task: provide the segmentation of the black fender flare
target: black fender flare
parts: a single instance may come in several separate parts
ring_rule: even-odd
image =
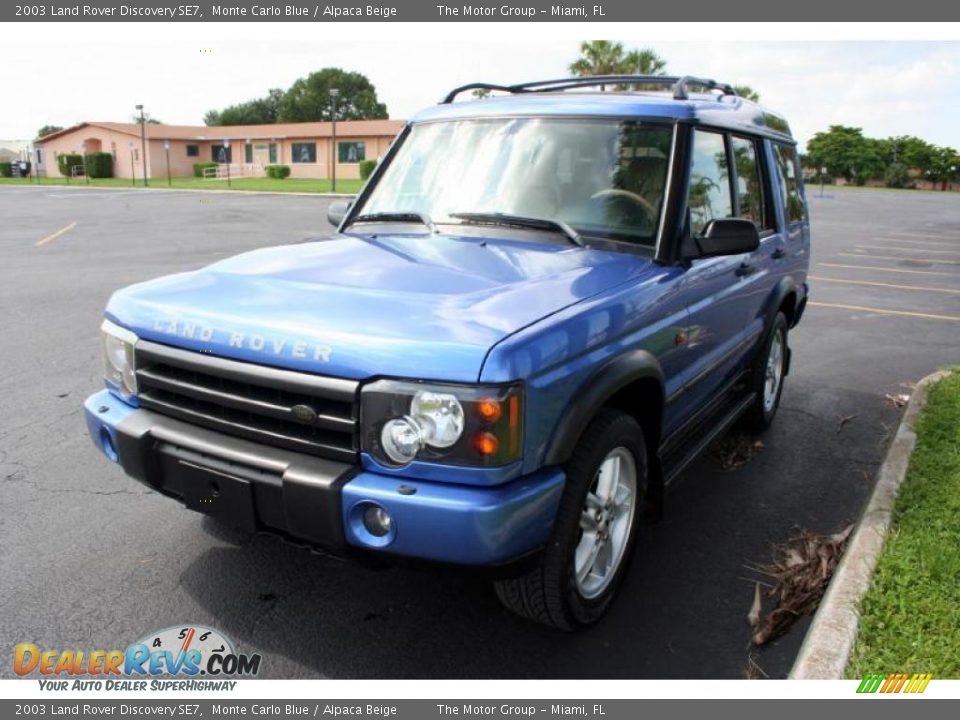
[[[560,465],[568,460],[576,443],[586,426],[605,403],[619,391],[633,382],[644,379],[651,379],[657,381],[661,394],[661,412],[664,404],[664,374],[657,359],[648,350],[636,349],[624,353],[608,361],[591,375],[578,389],[560,417],[546,450],[544,465]],[[660,438],[650,438],[655,454]]]
[[[770,327],[776,313],[781,306],[783,302],[789,295],[793,294],[796,299],[796,303],[800,302],[800,293],[798,284],[792,276],[784,276],[774,287],[768,297],[765,305],[763,309],[764,325],[765,330]],[[790,323],[790,327],[793,327],[798,316],[795,307],[794,318]]]

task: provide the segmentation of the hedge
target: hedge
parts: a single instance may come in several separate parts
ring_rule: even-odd
[[[363,180],[367,180],[376,168],[377,164],[376,160],[371,159],[369,160],[364,160],[359,163],[359,168],[360,178]]]
[[[265,169],[268,177],[275,179],[284,179],[290,176],[291,170],[290,166],[286,165],[268,165]]]
[[[220,163],[209,161],[204,162],[198,162],[193,164],[193,171],[194,177],[200,178],[204,177],[204,170],[211,168],[217,168]]]
[[[0,162],[0,177],[13,177],[13,166],[11,162]]]
[[[68,177],[72,177],[73,175],[71,168],[75,166],[84,166],[84,159],[80,154],[72,153],[65,153],[59,155],[57,158],[58,169],[61,175]]]
[[[91,178],[109,178],[113,177],[113,157],[111,153],[103,152],[98,152],[94,153],[88,153],[85,157],[85,172]]]

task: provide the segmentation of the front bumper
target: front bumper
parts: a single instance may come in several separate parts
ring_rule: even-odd
[[[148,410],[133,408],[105,390],[90,396],[84,404],[87,426],[95,445],[111,460],[120,464],[126,473],[160,493],[179,499],[188,507],[247,530],[270,532],[307,545],[338,553],[353,549],[466,565],[500,565],[542,547],[550,536],[564,481],[563,473],[556,469],[540,471],[490,489],[372,473],[359,467],[260,444],[194,426]],[[380,538],[367,530],[362,520],[363,511],[373,503],[388,511],[393,521],[390,533]]]

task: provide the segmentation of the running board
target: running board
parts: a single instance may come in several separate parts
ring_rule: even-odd
[[[689,441],[682,444],[673,450],[663,459],[664,472],[664,483],[669,484],[682,472],[716,439],[728,430],[750,406],[756,399],[756,393],[752,392],[726,404],[712,416],[716,421],[710,422],[711,427],[708,432],[696,435]]]

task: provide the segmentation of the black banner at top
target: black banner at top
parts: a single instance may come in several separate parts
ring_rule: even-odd
[[[667,3],[660,0],[588,0],[584,3],[531,0],[461,2],[430,0],[389,0],[318,2],[314,0],[287,0],[280,2],[265,0],[227,0],[223,2],[204,0],[89,0],[85,3],[66,0],[48,0],[44,2],[4,3],[0,7],[0,21],[78,22],[82,21],[218,22],[282,21],[287,22],[380,22],[384,21],[493,22],[647,22],[674,21],[729,22],[770,21],[870,22],[953,21],[960,19],[960,4],[935,0],[839,0],[805,0],[801,3],[781,3],[768,0],[687,0]]]

